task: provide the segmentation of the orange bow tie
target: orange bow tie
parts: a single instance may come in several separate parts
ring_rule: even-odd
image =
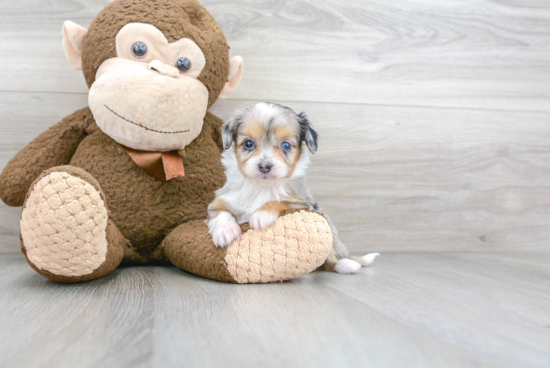
[[[181,157],[177,151],[165,152],[157,152],[139,151],[123,146],[122,146],[126,151],[132,160],[144,171],[159,181],[167,181],[174,178],[185,176],[183,162]]]

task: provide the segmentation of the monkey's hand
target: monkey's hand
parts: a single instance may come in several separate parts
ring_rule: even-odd
[[[44,171],[52,167],[68,164],[79,144],[86,137],[86,128],[94,121],[89,109],[85,108],[70,115],[37,137],[11,159],[0,175],[0,197],[8,206],[22,206],[30,186],[35,179]]]

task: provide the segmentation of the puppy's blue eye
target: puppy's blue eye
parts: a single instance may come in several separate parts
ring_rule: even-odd
[[[292,147],[292,145],[288,142],[283,142],[281,145],[282,150],[285,151],[290,151]]]
[[[135,57],[139,59],[143,58],[147,55],[148,49],[146,44],[142,42],[137,42],[133,44],[132,48],[132,52]]]
[[[251,140],[246,140],[244,143],[244,147],[245,149],[249,149],[249,150],[254,148],[255,146],[254,142]]]

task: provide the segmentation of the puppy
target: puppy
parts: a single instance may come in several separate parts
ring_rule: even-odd
[[[209,206],[207,224],[215,245],[221,247],[229,246],[242,233],[239,225],[248,221],[252,229],[263,230],[273,225],[282,214],[288,210],[307,207],[323,214],[330,225],[333,236],[333,248],[322,269],[348,274],[355,273],[363,266],[370,265],[378,254],[374,253],[362,257],[348,258],[348,252],[344,244],[339,240],[337,231],[331,220],[314,200],[305,182],[305,173],[310,161],[309,153],[303,148],[304,144],[313,155],[317,151],[318,136],[304,113],[297,114],[290,108],[271,103],[260,103],[249,107],[235,111],[233,115],[222,127],[222,137],[225,150],[222,156],[222,162],[226,169],[227,180],[224,186],[216,192],[216,198]]]

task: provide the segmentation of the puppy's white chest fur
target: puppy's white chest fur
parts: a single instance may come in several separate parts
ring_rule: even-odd
[[[241,204],[234,207],[236,208],[234,213],[239,224],[251,221],[250,220],[250,215],[265,204],[265,203],[273,201],[280,201],[281,196],[276,188],[267,188],[263,187],[255,188],[245,188],[243,187],[233,192],[229,195],[225,197],[233,209],[233,204]]]
[[[274,201],[278,202],[282,201],[289,200],[288,185],[288,181],[273,182],[268,186],[264,183],[258,183],[257,181],[245,178],[243,174],[239,170],[234,150],[226,150],[222,156],[222,162],[226,169],[227,181],[223,188],[216,192],[217,197],[221,197],[229,207],[230,212],[234,215],[238,223],[242,223],[249,222],[251,214],[268,202]],[[304,156],[304,167],[308,158]]]

